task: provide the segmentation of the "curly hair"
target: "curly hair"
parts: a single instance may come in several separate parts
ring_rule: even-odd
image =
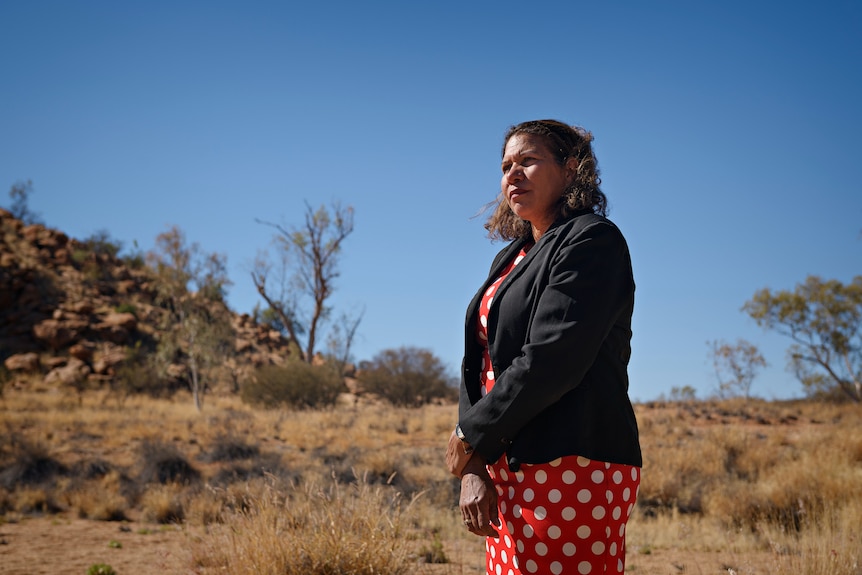
[[[579,159],[575,177],[571,184],[563,193],[559,202],[557,219],[566,219],[576,212],[587,209],[604,216],[607,212],[607,198],[600,188],[601,180],[596,158],[591,145],[593,137],[589,131],[577,126],[571,126],[555,120],[538,120],[524,122],[510,127],[505,134],[501,156],[505,154],[506,143],[517,134],[535,135],[541,138],[559,166],[565,166],[568,159],[572,157]],[[524,237],[532,232],[530,223],[515,215],[502,193],[496,201],[496,208],[484,225],[491,239],[512,240]]]

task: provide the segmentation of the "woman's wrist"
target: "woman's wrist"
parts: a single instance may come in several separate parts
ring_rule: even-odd
[[[488,476],[487,469],[485,463],[481,457],[479,457],[474,453],[464,466],[459,477],[469,474],[475,474],[483,477]]]
[[[473,448],[467,440],[466,437],[461,429],[460,424],[456,424],[455,430],[455,434],[461,442],[464,450],[464,454],[471,454],[474,450]]]
[[[457,431],[454,429],[450,436],[446,453],[446,465],[449,472],[458,477],[462,476],[465,469],[476,454],[470,446],[459,438]]]

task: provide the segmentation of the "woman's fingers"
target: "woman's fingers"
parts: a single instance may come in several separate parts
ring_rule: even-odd
[[[496,537],[498,532],[492,527],[492,522],[499,524],[497,505],[497,494],[491,482],[476,474],[468,473],[462,477],[461,496],[459,502],[465,527],[475,534]]]

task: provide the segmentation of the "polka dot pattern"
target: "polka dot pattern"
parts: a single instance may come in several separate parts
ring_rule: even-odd
[[[527,248],[526,247],[520,251],[517,257],[504,268],[500,275],[485,291],[480,305],[476,336],[478,341],[484,348],[482,359],[482,368],[480,373],[481,387],[481,392],[483,396],[493,387],[495,376],[487,345],[488,337],[487,325],[490,308],[497,290],[504,280],[516,265],[525,257]]]
[[[638,467],[594,461],[571,455],[547,464],[533,465],[523,464],[517,474],[509,472],[504,458],[488,468],[500,496],[501,525],[499,538],[486,538],[486,560],[487,574],[531,575],[535,574],[576,575],[613,574],[623,573],[625,568],[625,526],[633,507],[640,480],[640,471]]]

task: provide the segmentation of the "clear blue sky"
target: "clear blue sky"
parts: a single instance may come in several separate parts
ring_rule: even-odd
[[[592,2],[394,2],[0,1],[0,205],[8,205],[7,191],[16,180],[33,180],[31,206],[49,225],[81,239],[103,228],[126,245],[151,249],[156,235],[175,223],[207,251],[226,253],[232,281],[228,302],[236,312],[249,312],[258,300],[247,271],[258,250],[267,248],[272,232],[254,218],[300,224],[305,201],[315,206],[337,200],[355,207],[355,233],[346,241],[334,305],[340,309],[366,309],[355,349],[357,359],[369,359],[380,350],[405,345],[429,348],[455,370],[460,363],[464,309],[501,245],[488,242],[477,211],[498,192],[501,138],[508,125],[529,119],[556,118],[592,130],[612,216],[631,244],[637,285],[630,395],[644,401],[688,384],[705,397],[717,387],[705,342],[744,338],[760,346],[771,366],[754,381],[753,393],[768,399],[799,396],[802,388],[785,369],[786,340],[762,331],[739,308],[760,288],[791,289],[811,273],[847,282],[862,270],[862,4],[856,1]]]

